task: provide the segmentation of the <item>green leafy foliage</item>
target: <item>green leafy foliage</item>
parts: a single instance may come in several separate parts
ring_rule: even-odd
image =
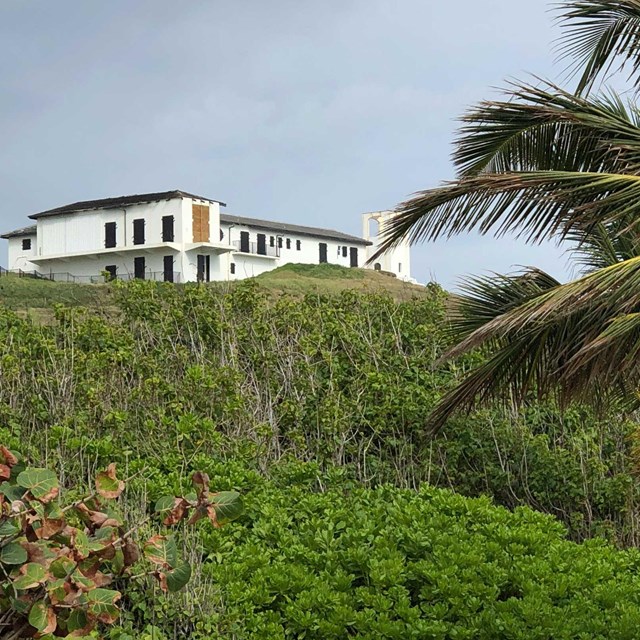
[[[212,621],[214,630],[191,637],[210,638],[282,639],[300,637],[322,640],[346,638],[505,638],[553,638],[559,640],[600,637],[611,639],[634,638],[640,623],[640,554],[635,550],[620,553],[600,539],[580,545],[566,541],[563,527],[554,519],[521,507],[514,512],[493,506],[488,499],[466,499],[446,491],[423,487],[419,492],[383,487],[377,489],[331,490],[317,495],[305,488],[282,490],[267,486],[246,496],[248,516],[244,526],[207,533],[207,546],[220,554],[203,568],[220,587],[224,604]]]
[[[126,582],[141,556],[131,536],[141,527],[139,523],[127,532],[111,507],[102,504],[101,499],[114,500],[122,494],[126,483],[117,477],[115,464],[110,464],[105,471],[96,475],[96,494],[72,502],[64,508],[53,502],[59,495],[58,478],[52,470],[22,466],[6,447],[0,446],[6,468],[3,489],[0,493],[0,609],[3,613],[1,625],[9,628],[9,638],[28,637],[36,633],[43,637],[60,629],[74,637],[87,636],[98,623],[111,625],[119,619],[120,611],[117,605],[123,595],[118,589],[105,588],[115,582]],[[191,576],[190,564],[178,562],[178,548],[173,537],[154,535],[144,545],[144,555],[151,567],[138,577],[148,575],[156,578],[162,591],[177,592],[187,584]],[[198,473],[193,475],[200,490],[195,507],[211,508],[207,474]],[[226,521],[240,515],[239,497],[236,493],[227,503]],[[28,491],[17,498],[9,488],[17,486]],[[187,516],[185,511],[171,521],[175,525]]]
[[[579,408],[560,414],[552,404],[531,403],[519,416],[497,407],[457,418],[435,439],[423,429],[432,406],[484,355],[476,352],[445,366],[433,366],[448,344],[444,329],[445,293],[433,286],[421,298],[398,303],[385,296],[348,291],[335,296],[273,297],[248,282],[228,291],[202,286],[172,287],[136,281],[110,290],[117,311],[58,309],[56,322],[43,327],[0,309],[0,436],[10,449],[22,449],[36,465],[57,470],[67,505],[84,497],[79,487],[114,460],[132,479],[113,507],[110,500],[73,511],[73,527],[95,531],[79,542],[84,555],[113,528],[149,518],[148,501],[156,503],[157,517],[166,527],[196,516],[203,522],[171,532],[179,554],[192,568],[188,586],[174,593],[187,571],[180,559],[172,569],[136,558],[137,548],[125,545],[111,562],[118,577],[126,564],[140,563],[142,578],[132,582],[123,577],[101,587],[121,591],[119,620],[109,630],[109,640],[236,637],[279,638],[311,618],[309,636],[320,617],[312,603],[304,614],[305,584],[317,585],[324,602],[342,593],[323,570],[332,566],[319,551],[330,542],[322,528],[362,530],[370,537],[393,535],[383,528],[371,530],[361,502],[377,502],[381,484],[394,484],[400,497],[427,483],[475,496],[485,494],[511,509],[525,504],[558,516],[575,541],[602,535],[621,547],[638,544],[637,424],[614,413],[598,416]],[[391,615],[386,593],[364,568],[356,588],[369,585],[364,616]],[[240,492],[248,510],[238,525],[213,531],[208,524],[224,522],[226,492]],[[429,524],[407,501],[407,513],[396,525],[405,537]],[[467,570],[468,555],[451,552],[450,567],[438,574],[438,585]],[[221,492],[195,491],[183,478],[201,468]],[[487,533],[485,543],[500,548],[514,520]],[[531,564],[545,544],[568,545],[551,519],[540,526],[558,532],[535,549]],[[0,484],[0,490],[13,502],[29,492],[10,481]],[[352,634],[356,605],[350,602],[344,612],[344,635]],[[50,573],[62,581],[71,568],[63,561],[52,561]],[[439,626],[445,629],[450,611],[442,603],[432,612],[424,600],[420,605],[441,618]],[[594,562],[617,567],[618,556],[608,547]],[[359,538],[353,545],[381,563],[384,558]],[[144,527],[142,543],[154,535],[169,537],[169,530]],[[564,565],[561,553],[548,557],[549,575]],[[399,556],[391,553],[386,571],[393,576]],[[0,536],[15,534],[10,523],[0,523]],[[536,617],[520,636],[535,637]],[[619,594],[621,603],[634,600],[632,588]],[[374,518],[389,519],[397,513],[378,510]],[[67,623],[85,627],[80,613]],[[387,501],[396,493],[384,488]],[[46,511],[47,521],[60,515]],[[41,508],[58,505],[59,497]],[[323,503],[317,512],[311,501]]]

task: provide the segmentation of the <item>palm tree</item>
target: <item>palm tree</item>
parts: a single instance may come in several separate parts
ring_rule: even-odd
[[[468,278],[460,295],[452,296],[450,313],[453,347],[443,358],[455,357],[479,347],[487,348],[488,358],[442,399],[431,415],[430,426],[435,432],[457,409],[469,409],[496,396],[519,403],[531,394],[556,397],[563,404],[579,399],[596,404],[614,402],[635,403],[640,385],[640,111],[633,101],[624,102],[613,90],[591,94],[597,81],[612,70],[628,69],[634,89],[640,86],[640,0],[568,0],[562,3],[559,19],[563,27],[562,54],[572,58],[575,70],[581,70],[575,94],[538,79],[535,84],[509,84],[504,100],[482,102],[464,115],[453,158],[458,171],[457,180],[424,192],[399,206],[394,222],[386,227],[380,253],[407,238],[412,242],[448,237],[473,230],[498,236],[511,232],[531,243],[552,239],[571,242],[571,254],[581,272],[577,279],[564,285],[534,267],[512,275]]]

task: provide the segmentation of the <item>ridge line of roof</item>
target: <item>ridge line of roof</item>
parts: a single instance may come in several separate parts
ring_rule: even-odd
[[[335,230],[318,227],[314,227],[292,223],[278,222],[226,213],[220,213],[220,218],[221,222],[234,222],[248,226],[253,226],[261,228],[293,232],[297,232],[303,235],[307,235],[318,236],[342,240],[348,240],[366,245],[372,245],[373,243],[361,237]]]
[[[90,200],[81,201],[46,210],[29,215],[28,218],[36,220],[42,217],[49,217],[88,210],[137,204],[162,200],[187,197],[217,203],[223,206],[227,206],[224,202],[180,190],[170,190],[172,191],[155,192]]]

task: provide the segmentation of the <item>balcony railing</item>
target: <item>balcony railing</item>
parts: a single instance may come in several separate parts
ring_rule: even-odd
[[[240,241],[233,241],[233,245],[237,251],[244,253],[249,253],[259,255],[263,255],[271,257],[279,257],[280,253],[278,247],[274,246],[273,247],[268,245],[262,248],[259,247],[257,242],[249,242],[244,244]]]

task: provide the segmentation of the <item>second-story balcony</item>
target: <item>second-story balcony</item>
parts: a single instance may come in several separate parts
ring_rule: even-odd
[[[232,242],[236,252],[245,253],[255,255],[263,256],[271,258],[275,258],[279,257],[279,248],[275,246],[270,246],[257,242],[244,242],[240,240]]]

